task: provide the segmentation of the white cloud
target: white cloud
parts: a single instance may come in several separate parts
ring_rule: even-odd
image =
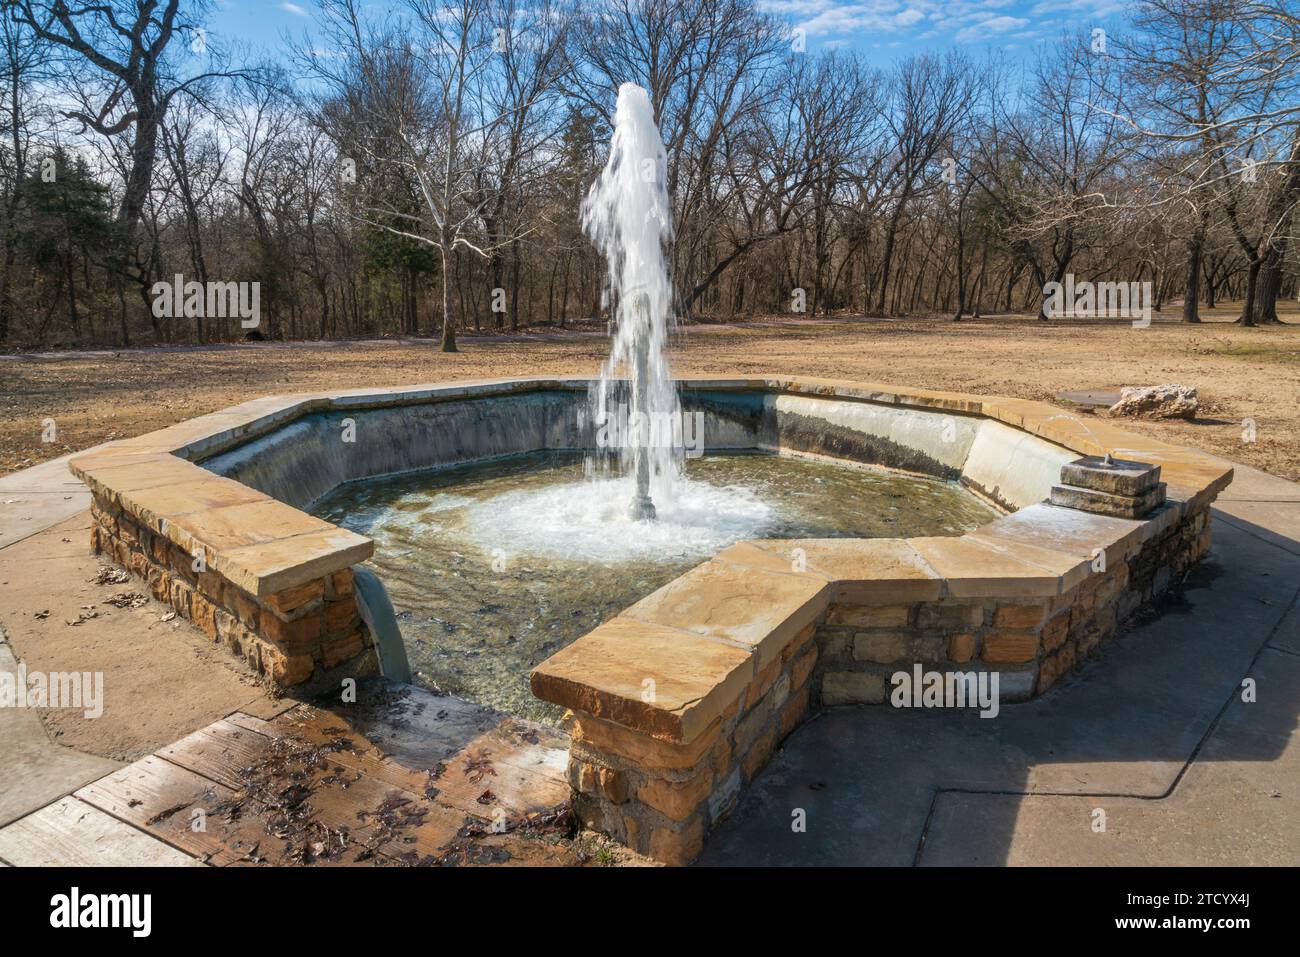
[[[280,9],[296,16],[304,17],[308,16],[307,11],[297,4],[289,2],[284,2],[280,4]]]
[[[762,9],[804,29],[808,36],[821,38],[822,42],[878,45],[878,41],[898,43],[973,42],[1039,33],[1048,26],[1059,27],[1061,19],[1082,17],[1101,18],[1122,12],[1125,0],[759,0]]]
[[[856,0],[852,2],[837,0],[760,0],[761,9],[787,18],[814,36],[834,36],[848,34],[893,33],[903,31],[925,20],[934,6],[933,0],[917,0],[913,2],[898,0]]]
[[[1003,15],[988,18],[961,29],[957,32],[954,39],[958,42],[969,42],[985,39],[1025,27],[1031,22],[1027,19],[1008,16]]]
[[[1063,16],[1087,16],[1102,18],[1119,15],[1124,12],[1125,4],[1124,0],[1039,0],[1029,11],[1032,16],[1058,17]]]

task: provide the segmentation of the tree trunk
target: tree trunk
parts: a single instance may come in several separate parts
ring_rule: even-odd
[[[1039,303],[1039,308],[1037,317],[1038,321],[1048,321],[1049,318],[1046,313],[1047,299],[1041,292],[1038,297]],[[1066,272],[1068,263],[1061,263],[1058,267],[1054,276],[1054,281],[1058,283],[1062,282]],[[1074,303],[1064,303],[1065,308],[1068,310],[1072,309]],[[1040,283],[1040,291],[1046,284]]]
[[[458,352],[457,348],[451,302],[451,272],[449,268],[447,252],[447,242],[445,238],[441,250],[442,282],[442,308],[443,318],[441,344],[441,352]]]
[[[504,278],[503,258],[498,248],[494,248],[490,256],[489,265],[492,287],[491,303],[495,304],[497,296],[496,290],[501,289],[504,294]],[[492,321],[496,332],[501,334],[504,330],[504,324],[505,318],[503,314],[493,309]]]
[[[1276,306],[1282,283],[1282,261],[1285,250],[1274,247],[1266,258],[1258,279],[1256,315],[1259,324],[1279,324]],[[1284,243],[1283,239],[1278,243]]]
[[[901,220],[903,209],[909,198],[905,190],[890,218],[882,259],[880,282],[877,303],[878,311],[882,314],[886,312],[887,291],[898,227]]]
[[[1184,296],[1182,321],[1188,323],[1200,323],[1198,299],[1206,225],[1206,218],[1204,213],[1187,242],[1188,262]]]
[[[113,270],[114,283],[119,309],[119,324],[122,347],[130,347],[131,343],[130,339],[125,290],[121,272]]]
[[[511,286],[510,309],[510,332],[517,332],[519,325],[520,250],[517,236],[511,243]]]
[[[1257,280],[1261,269],[1262,259],[1256,256],[1250,263],[1246,284],[1246,297],[1242,312],[1236,322],[1244,326],[1249,327],[1256,326],[1256,296]]]
[[[3,270],[0,274],[0,344],[8,340],[12,317],[14,313],[10,290],[10,279],[16,263],[16,244],[12,241],[12,237],[6,237],[6,245]]]
[[[72,330],[74,344],[80,345],[81,336],[79,316],[77,306],[73,260],[70,236],[68,246],[64,256],[65,278],[67,289],[67,296],[69,319]]]
[[[966,285],[964,272],[965,264],[965,251],[964,234],[962,228],[962,208],[964,204],[965,194],[963,194],[962,201],[957,207],[956,220],[956,255],[955,280],[957,304],[953,321],[961,321],[965,312],[966,300]]]

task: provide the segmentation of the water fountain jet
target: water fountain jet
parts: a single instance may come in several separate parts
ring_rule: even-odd
[[[650,474],[651,466],[648,451],[650,436],[649,379],[649,337],[645,334],[650,322],[648,297],[641,296],[637,302],[639,336],[634,344],[634,356],[632,390],[632,404],[639,421],[638,435],[633,444],[635,488],[635,494],[628,513],[635,520],[655,520],[656,512],[650,493]]]
[[[610,356],[593,391],[590,404],[594,422],[603,426],[615,407],[611,400],[625,388],[620,373],[630,378],[632,415],[637,427],[631,430],[631,448],[621,450],[621,469],[633,477],[635,490],[628,514],[636,521],[656,518],[655,498],[672,500],[680,474],[680,452],[671,442],[658,441],[651,423],[679,415],[679,399],[663,353],[672,296],[663,247],[672,237],[671,214],[666,188],[666,154],[647,91],[629,82],[619,88],[608,161],[581,206],[582,226],[606,258],[614,326]]]

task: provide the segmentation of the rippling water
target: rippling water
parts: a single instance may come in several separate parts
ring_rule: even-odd
[[[337,490],[313,509],[321,517],[374,538],[377,552],[370,563],[385,583],[397,611],[413,670],[426,684],[519,716],[554,722],[560,710],[530,696],[527,673],[536,664],[645,595],[734,542],[747,538],[888,537],[960,534],[990,520],[996,513],[954,484],[832,462],[763,454],[712,455],[686,461],[686,483],[657,523],[636,523],[627,519],[628,479],[586,480],[581,455],[546,453],[482,465],[350,485]]]

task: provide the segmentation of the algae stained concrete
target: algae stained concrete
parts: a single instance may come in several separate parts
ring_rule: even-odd
[[[1300,740],[1296,732],[1300,703],[1300,487],[1245,467],[1214,510],[1214,547],[1160,617],[1137,625],[1103,647],[1103,661],[1091,663],[1033,702],[1004,705],[997,719],[982,719],[972,713],[901,711],[886,707],[830,710],[795,733],[706,847],[703,864],[956,864],[1231,865],[1300,864]],[[1255,679],[1258,701],[1241,701],[1241,682]],[[807,832],[792,830],[792,813],[801,807],[806,812]],[[1106,812],[1106,831],[1093,830],[1097,808]]]

